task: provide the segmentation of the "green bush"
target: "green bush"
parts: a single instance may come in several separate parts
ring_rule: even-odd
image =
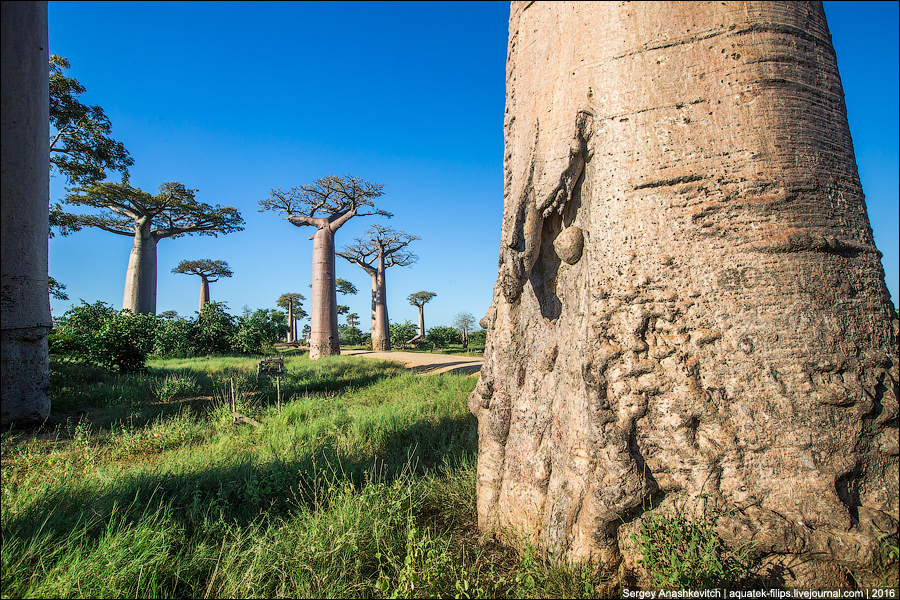
[[[157,329],[153,352],[153,357],[187,358],[194,356],[197,352],[194,342],[196,323],[188,320],[173,319],[161,322]]]
[[[390,325],[390,341],[392,347],[399,348],[403,346],[418,333],[417,326],[407,319],[402,323],[394,323]]]
[[[153,349],[158,320],[154,314],[135,314],[128,310],[117,311],[102,301],[90,305],[82,300],[81,304],[70,309],[54,325],[50,338],[50,352],[56,356],[72,360],[91,363],[125,372],[142,370],[148,357]]]
[[[226,304],[213,301],[205,304],[198,317],[193,338],[194,344],[199,354],[220,354],[232,352],[231,340],[237,329],[234,317],[228,313]]]
[[[230,341],[231,351],[244,354],[250,354],[265,353],[271,350],[276,342],[287,334],[287,325],[284,313],[274,310],[261,309],[238,319]]]
[[[436,348],[445,348],[451,344],[461,344],[462,340],[458,330],[454,328],[442,326],[436,326],[426,330],[426,340],[432,343]]]
[[[339,325],[339,331],[340,341],[341,345],[350,346],[360,345],[363,341],[363,334],[358,328],[347,325]]]

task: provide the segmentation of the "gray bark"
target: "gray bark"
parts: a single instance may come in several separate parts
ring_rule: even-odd
[[[313,258],[311,304],[311,330],[309,339],[310,351],[310,360],[340,354],[335,279],[335,264],[334,233],[328,225],[317,229],[313,239]]]
[[[834,589],[849,584],[846,571],[870,568],[878,558],[878,536],[898,531],[898,322],[888,297],[859,182],[837,65],[821,3],[512,2],[509,32],[501,261],[493,302],[481,325],[488,330],[484,367],[468,405],[479,421],[477,504],[479,526],[523,535],[562,561],[591,560],[622,582],[647,582],[631,537],[646,517],[678,508],[694,516],[708,503],[728,510],[718,521],[719,534],[734,547],[751,541],[762,562],[760,575],[777,585]]]
[[[373,350],[380,351],[389,351],[391,348],[389,322],[386,297],[385,258],[383,252],[379,252],[378,267],[374,277],[373,304],[373,322],[371,334]]]
[[[295,334],[295,325],[293,315],[293,301],[288,301],[288,325],[287,342],[290,343],[294,342],[296,337]]]
[[[143,217],[135,226],[134,242],[130,255],[126,276],[123,300],[123,309],[128,309],[135,313],[156,314],[157,280],[157,247],[158,239],[152,232],[152,220],[148,217]]]
[[[10,423],[29,424],[42,422],[50,413],[49,364],[47,337],[51,322],[48,291],[48,274],[49,156],[47,144],[49,121],[48,15],[46,2],[2,2],[2,47],[2,171],[0,179],[2,203],[2,310],[2,342],[0,384],[0,426],[6,428]]]
[[[201,275],[201,284],[199,304],[199,312],[203,312],[203,307],[210,301],[209,282],[208,277]]]

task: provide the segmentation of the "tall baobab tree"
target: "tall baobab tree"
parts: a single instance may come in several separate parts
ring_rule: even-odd
[[[301,301],[307,300],[301,293],[285,293],[280,296],[277,301],[278,306],[288,311],[288,343],[292,343],[297,341],[297,322],[308,316],[302,306]]]
[[[298,227],[311,226],[316,228],[316,233],[309,238],[313,241],[313,264],[312,271],[310,359],[340,354],[340,346],[337,313],[335,270],[335,232],[352,217],[378,215],[388,217],[393,215],[374,206],[374,200],[382,195],[384,186],[354,177],[326,176],[309,185],[295,187],[286,191],[281,188],[271,190],[270,196],[260,202],[260,211],[273,210],[284,214],[284,219]]]
[[[201,287],[198,312],[202,313],[204,305],[210,301],[209,284],[217,281],[222,278],[232,277],[233,273],[226,262],[221,260],[199,259],[201,260],[184,260],[180,262],[178,266],[172,269],[172,273],[198,275],[201,279]]]
[[[727,546],[752,548],[780,586],[836,588],[849,584],[848,568],[864,572],[877,560],[880,535],[896,535],[900,500],[898,478],[898,319],[891,304],[860,185],[835,52],[821,2],[516,2],[511,3],[505,131],[505,181],[500,266],[491,306],[481,323],[488,330],[483,368],[468,405],[480,423],[476,502],[479,525],[515,531],[561,561],[594,560],[604,572],[647,582],[638,539],[645,524],[664,514],[703,515],[709,500],[716,506],[716,530]]]
[[[48,110],[48,6],[46,2],[3,2],[0,64],[2,68],[2,134],[0,138],[2,166],[0,185],[2,212],[0,243],[2,247],[2,320],[2,350],[0,354],[0,425],[5,429],[9,423],[29,424],[44,421],[50,414],[48,335],[51,324],[48,290],[48,251],[49,159],[46,143],[49,125]]]
[[[418,334],[409,341],[411,342],[416,342],[425,339],[424,310],[424,305],[437,295],[436,293],[425,291],[420,291],[408,296],[408,300],[410,304],[418,308],[419,325],[418,326]]]
[[[373,350],[390,351],[390,333],[386,297],[385,269],[394,266],[408,266],[417,261],[419,257],[404,249],[412,242],[421,238],[377,224],[367,230],[365,238],[357,238],[354,244],[345,247],[338,255],[366,271],[372,277],[372,320],[371,337]]]
[[[116,234],[130,237],[134,240],[127,271],[122,307],[136,313],[155,313],[157,291],[157,245],[160,240],[194,234],[215,236],[240,231],[244,222],[237,209],[229,206],[212,206],[195,200],[195,191],[176,181],[161,184],[158,194],[153,195],[131,186],[126,176],[121,183],[97,183],[74,188],[65,201],[68,205],[89,207],[100,211],[93,214],[71,215],[73,228],[94,227]]]

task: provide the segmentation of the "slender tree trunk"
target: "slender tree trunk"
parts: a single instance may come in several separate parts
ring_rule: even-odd
[[[336,302],[334,233],[326,226],[318,229],[313,239],[313,255],[311,309],[310,360],[340,354]]]
[[[50,413],[49,365],[47,337],[51,322],[48,292],[48,253],[49,155],[46,136],[49,129],[48,16],[47,2],[2,2],[2,13],[2,137],[2,177],[0,181],[2,201],[2,310],[2,339],[0,387],[0,424],[4,428],[11,423],[29,424],[44,421]]]
[[[203,312],[203,307],[210,301],[209,284],[208,278],[202,275],[201,276],[201,287],[199,305],[199,312]]]
[[[898,517],[898,320],[889,299],[857,172],[834,49],[821,2],[521,2],[511,3],[507,71],[504,208],[501,263],[491,308],[481,322],[488,332],[483,368],[468,405],[479,421],[477,504],[479,525],[519,534],[561,561],[592,560],[608,575],[649,586],[636,541],[644,523],[664,514],[700,515],[715,506],[716,530],[731,547],[752,546],[761,559],[759,573],[786,587],[833,589],[849,584],[848,570],[867,571],[877,561],[880,531],[896,536]]]
[[[295,338],[295,330],[293,314],[293,301],[289,299],[288,306],[288,323],[287,342],[292,343]]]
[[[376,328],[376,317],[377,311],[376,311],[378,292],[378,288],[377,269],[373,269],[367,272],[370,274],[372,287],[371,292],[371,312],[370,335],[373,334]]]
[[[128,309],[135,313],[156,314],[157,256],[157,241],[151,232],[152,223],[150,219],[143,219],[136,228],[133,247],[131,251],[126,277],[125,288],[123,299],[123,309]]]
[[[373,305],[374,319],[372,333],[372,346],[373,350],[382,351],[389,351],[391,348],[389,323],[386,299],[386,284],[384,258],[383,252],[379,252],[378,268],[375,277],[375,287]]]
[[[424,304],[418,307],[419,317],[418,322],[419,320],[418,329],[418,337],[423,339],[425,335],[424,312]]]

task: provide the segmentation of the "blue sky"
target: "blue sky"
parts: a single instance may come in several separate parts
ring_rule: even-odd
[[[467,311],[480,318],[489,306],[496,275],[503,196],[503,121],[508,2],[380,3],[49,2],[50,51],[70,59],[70,74],[88,88],[81,101],[102,106],[113,123],[113,136],[125,144],[135,161],[130,183],[152,193],[165,181],[178,181],[198,190],[198,201],[238,207],[247,223],[243,232],[217,237],[198,236],[160,241],[157,310],[193,316],[199,299],[199,277],[170,273],[181,259],[227,260],[235,276],[210,285],[212,299],[226,302],[234,315],[243,307],[272,309],[282,292],[308,293],[311,280],[311,229],[293,227],[273,212],[258,213],[258,203],[273,188],[307,184],[327,174],[351,174],[385,185],[379,206],[395,214],[386,224],[423,238],[409,246],[420,258],[414,266],[387,270],[390,321],[417,320],[417,311],[405,298],[422,289],[438,294],[426,307],[426,326],[450,325],[456,312]],[[876,244],[883,253],[888,287],[896,305],[898,286],[898,2],[824,2],[847,100],[850,127]],[[131,239],[95,229],[50,240],[50,274],[66,285],[70,301],[51,301],[56,316],[81,299],[120,306]],[[337,275],[355,283],[361,293],[338,299],[360,315],[363,329],[368,330],[370,277],[359,268],[338,257]],[[375,218],[354,218],[336,234],[339,248],[362,236]],[[51,178],[51,200],[64,197],[64,179]]]

